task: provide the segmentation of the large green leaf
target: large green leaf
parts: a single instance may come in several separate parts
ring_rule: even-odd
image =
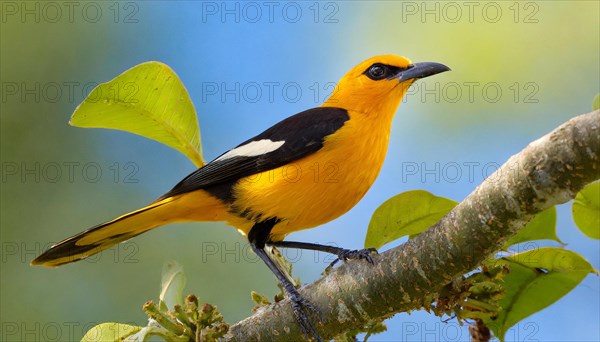
[[[587,260],[575,252],[559,248],[546,247],[509,256],[495,261],[510,268],[510,272],[504,277],[504,285],[505,295],[497,302],[501,309],[497,317],[486,321],[487,325],[493,330],[495,335],[502,341],[508,329],[520,321],[552,304],[576,287],[590,272],[596,272]]]
[[[81,340],[81,342],[100,342],[98,341],[107,342],[118,342],[123,341],[127,337],[132,335],[140,331],[143,327],[129,325],[125,324],[117,323],[102,323],[88,330]]]
[[[365,241],[365,247],[370,248],[370,247],[379,248],[383,245],[404,236],[409,235],[413,236],[420,233],[437,222],[453,208],[456,206],[457,202],[446,198],[436,196],[426,191],[420,190],[415,190],[402,193],[391,198],[384,202],[374,213],[369,224],[368,230]]]
[[[537,240],[553,240],[562,244],[562,241],[558,237],[556,233],[556,207],[551,207],[542,212],[537,215],[524,227],[515,235],[506,242],[505,248],[518,243]]]
[[[594,97],[592,106],[592,110],[596,110],[600,109],[600,93],[599,93]]]
[[[596,182],[588,185],[577,194],[574,200],[572,208],[573,218],[579,229],[586,235],[591,238],[600,239],[600,182]]]
[[[186,278],[181,265],[174,261],[170,261],[163,264],[161,284],[161,292],[159,296],[160,302],[159,306],[161,311],[165,312],[170,309],[172,310],[176,304],[183,305],[183,291],[186,284]]]
[[[88,128],[106,128],[122,130],[140,135],[155,140],[180,151],[199,167],[204,164],[201,151],[200,132],[195,110],[187,91],[178,77],[167,65],[157,62],[147,62],[138,65],[126,71],[109,82],[98,85],[76,109],[70,120],[70,125]]]

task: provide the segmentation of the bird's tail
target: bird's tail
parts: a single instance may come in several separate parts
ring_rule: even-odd
[[[153,203],[148,206],[124,215],[102,224],[98,225],[55,244],[31,262],[32,265],[41,265],[50,267],[54,267],[81,260],[104,250],[118,243],[129,239],[161,225],[177,221],[169,212],[173,205],[173,198],[167,198],[161,201]]]
[[[216,200],[200,191],[188,196],[178,196],[161,199],[141,209],[134,211],[75,235],[55,244],[31,262],[32,265],[39,265],[54,267],[81,260],[104,250],[116,244],[124,241],[157,227],[170,223],[186,221],[218,221],[223,220],[222,214],[224,210]]]

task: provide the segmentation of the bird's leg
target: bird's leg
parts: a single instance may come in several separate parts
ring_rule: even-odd
[[[274,219],[272,219],[255,224],[248,235],[252,249],[258,255],[274,274],[286,292],[291,302],[295,319],[300,326],[304,334],[314,339],[319,342],[322,342],[322,340],[306,314],[305,309],[319,314],[319,310],[312,304],[300,295],[294,285],[280,268],[278,267],[265,250],[265,244],[272,228],[278,221]]]
[[[265,248],[258,248],[255,244],[251,243],[251,245],[254,251],[265,263],[274,274],[286,292],[291,301],[292,306],[295,318],[299,324],[304,334],[313,337],[318,341],[322,341],[322,340],[310,321],[304,310],[305,309],[318,312],[318,309],[300,295],[295,287],[286,276],[276,265],[271,259],[264,249]]]
[[[349,259],[363,259],[372,264],[374,264],[371,254],[378,251],[374,248],[370,248],[357,250],[353,250],[332,246],[301,242],[289,241],[279,241],[275,242],[268,242],[269,245],[278,247],[304,249],[324,252],[336,255],[338,258],[333,261],[328,267],[329,268],[333,267],[338,261],[343,260],[345,261]]]

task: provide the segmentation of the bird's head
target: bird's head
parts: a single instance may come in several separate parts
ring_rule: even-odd
[[[330,98],[322,106],[338,107],[368,114],[393,115],[409,86],[416,80],[450,70],[447,66],[435,62],[413,63],[405,57],[394,55],[381,55],[367,59],[350,70],[338,83]]]

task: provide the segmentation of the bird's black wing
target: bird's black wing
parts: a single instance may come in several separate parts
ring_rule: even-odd
[[[317,107],[297,114],[281,121],[257,136],[242,143],[190,174],[159,199],[161,199],[201,189],[205,189],[226,200],[230,198],[230,185],[241,178],[276,168],[285,165],[315,152],[322,148],[325,137],[337,131],[349,118],[348,113],[345,109],[330,107]],[[265,153],[259,153],[261,148],[265,149]]]

